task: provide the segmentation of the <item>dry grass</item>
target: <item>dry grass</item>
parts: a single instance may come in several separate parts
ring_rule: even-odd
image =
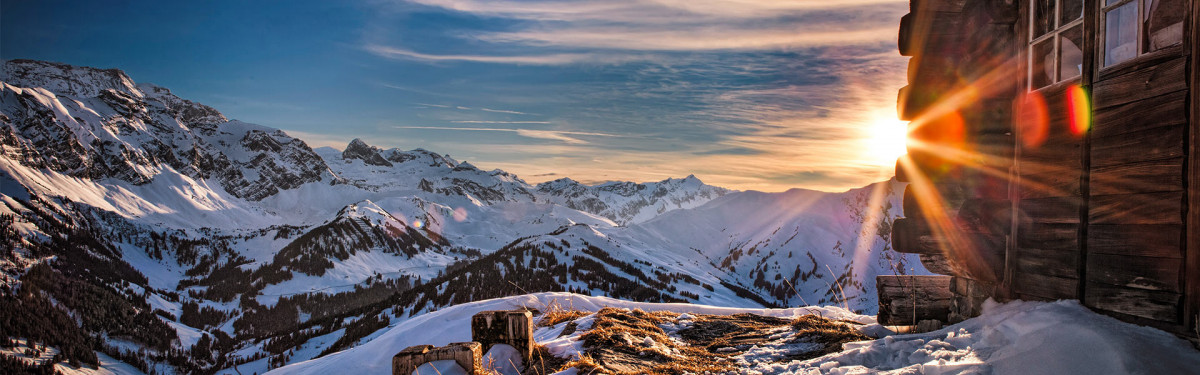
[[[569,305],[564,305],[556,299],[552,299],[551,301],[540,309],[541,316],[537,324],[540,327],[547,327],[556,325],[563,322],[577,319],[590,314],[589,312],[581,311],[574,308],[573,304]]]
[[[694,314],[692,326],[677,332],[679,340],[671,339],[658,325],[663,323],[674,322],[676,313],[668,312],[649,313],[641,310],[624,310],[607,308],[597,312],[593,328],[581,336],[586,354],[584,358],[565,364],[562,368],[577,367],[584,373],[611,374],[673,374],[720,373],[737,370],[729,357],[737,355],[755,345],[762,345],[772,341],[771,336],[781,330],[795,331],[794,340],[821,344],[821,349],[780,357],[778,361],[804,360],[840,351],[843,343],[870,339],[860,333],[850,324],[813,315],[792,319],[775,318],[751,314],[717,315]],[[653,342],[652,346],[645,345],[646,338]]]
[[[728,371],[728,365],[717,362],[717,357],[701,348],[677,342],[668,337],[658,325],[672,319],[676,314],[668,312],[649,313],[637,309],[630,311],[608,308],[597,311],[596,319],[592,329],[580,337],[592,362],[609,372],[620,374],[676,374]],[[655,343],[653,348],[644,345],[646,337]]]
[[[564,366],[559,370],[563,370],[574,367],[578,369],[579,373],[591,375],[592,374],[613,374],[613,372],[609,371],[599,364],[590,355],[582,354],[580,358],[571,361],[564,364]]]
[[[552,374],[569,368],[567,359],[557,357],[550,353],[546,347],[537,343],[533,349],[531,363],[525,364],[525,369],[522,374],[525,375],[543,375]]]
[[[857,341],[870,340],[870,338],[864,335],[846,323],[812,315],[806,315],[795,319],[791,325],[798,335],[806,338],[811,342],[820,343],[824,347],[820,350],[803,353],[793,357],[795,359],[809,359],[819,357],[834,352],[841,351],[844,343]]]

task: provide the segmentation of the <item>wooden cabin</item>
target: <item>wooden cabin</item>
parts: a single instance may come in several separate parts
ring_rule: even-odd
[[[1200,0],[913,0],[899,30],[899,53],[910,57],[907,86],[898,92],[898,115],[909,122],[909,155],[897,162],[897,177],[910,184],[904,194],[904,217],[893,222],[893,249],[918,254],[928,271],[951,276],[947,282],[906,281],[880,277],[881,317],[885,324],[912,324],[926,318],[952,322],[978,315],[983,300],[1076,300],[1096,311],[1130,322],[1159,328],[1196,341],[1200,316],[1200,94],[1200,16]],[[920,303],[939,308],[904,309],[901,294],[919,284],[950,289],[948,301],[926,299]]]

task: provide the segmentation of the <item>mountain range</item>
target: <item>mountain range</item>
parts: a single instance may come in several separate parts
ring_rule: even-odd
[[[44,344],[70,366],[98,366],[108,357],[147,372],[215,373],[258,372],[340,351],[369,341],[388,327],[441,307],[534,292],[565,291],[648,302],[684,302],[737,307],[766,307],[834,304],[873,314],[877,304],[872,286],[875,274],[924,273],[918,261],[890,250],[888,225],[899,213],[901,184],[892,180],[838,193],[795,189],[778,193],[732,190],[705,184],[695,176],[652,182],[609,182],[590,186],[567,178],[533,184],[500,169],[488,171],[431,150],[383,149],[356,138],[342,149],[314,148],[284,131],[229,119],[214,108],[178,97],[164,87],[136,83],[122,71],[29,60],[10,60],[0,73],[0,298],[0,341],[19,338]]]

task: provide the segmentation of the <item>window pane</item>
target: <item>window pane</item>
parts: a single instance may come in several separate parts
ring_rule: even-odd
[[[1133,1],[1106,12],[1104,59],[1104,66],[1110,66],[1135,57],[1137,53],[1137,34],[1138,20],[1137,2]]]
[[[1059,80],[1064,80],[1080,76],[1082,71],[1083,58],[1082,47],[1083,40],[1082,25],[1064,31],[1060,33],[1058,38],[1060,43],[1059,56],[1059,64],[1060,76]]]
[[[1054,18],[1054,0],[1036,0],[1033,5],[1032,19],[1033,25],[1033,32],[1032,37],[1035,38],[1042,36],[1053,29],[1052,23]]]
[[[1083,0],[1062,0],[1060,6],[1062,6],[1059,25],[1061,26],[1081,18],[1083,13]]]
[[[1053,51],[1053,39],[1049,39],[1034,45],[1031,49],[1032,60],[1030,64],[1031,82],[1031,87],[1035,89],[1047,86],[1055,82],[1054,71],[1055,67]]]
[[[1150,52],[1181,43],[1183,34],[1183,22],[1187,11],[1185,0],[1146,0],[1147,8],[1145,24],[1145,38],[1142,43],[1146,52]]]

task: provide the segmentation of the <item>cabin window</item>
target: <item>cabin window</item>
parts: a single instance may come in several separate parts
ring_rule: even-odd
[[[1082,51],[1083,41],[1082,23],[1084,7],[1084,0],[1036,0],[1032,2],[1030,14],[1029,66],[1029,87],[1032,91],[1056,83],[1081,76],[1084,55]]]
[[[1105,0],[1102,10],[1104,31],[1103,66],[1108,67],[1134,58],[1142,54],[1153,52],[1182,43],[1183,21],[1186,14],[1186,0]]]

